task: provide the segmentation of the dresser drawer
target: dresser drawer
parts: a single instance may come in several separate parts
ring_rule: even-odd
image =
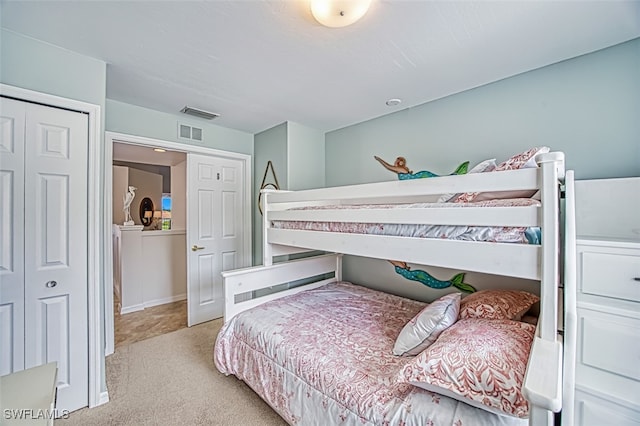
[[[596,251],[591,247],[580,252],[580,291],[583,293],[616,298],[640,302],[640,265],[640,251],[634,250],[616,252]]]
[[[632,398],[637,400],[640,390],[640,319],[636,317],[611,314],[595,310],[578,308],[577,360],[576,365],[576,383],[599,390],[614,397],[633,402]]]
[[[588,393],[577,390],[575,396],[575,424],[579,426],[603,426],[607,425],[624,426],[640,426],[640,412],[628,407]]]

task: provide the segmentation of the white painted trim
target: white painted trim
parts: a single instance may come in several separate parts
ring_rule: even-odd
[[[102,166],[104,171],[104,192],[103,196],[104,214],[104,255],[103,259],[104,263],[104,315],[105,349],[105,356],[113,354],[115,350],[114,320],[113,281],[113,232],[114,234],[112,207],[112,195],[113,169],[110,165],[112,162],[112,143],[108,143],[108,136],[109,132],[105,132],[104,155],[104,162]],[[120,305],[122,311],[122,295],[119,294]]]
[[[159,147],[185,153],[196,153],[218,157],[242,160],[246,161],[251,159],[251,155],[227,151],[201,146],[191,145],[184,143],[174,142],[157,139],[108,131],[105,131],[105,137],[108,143],[118,142],[127,144],[140,145],[152,147]]]
[[[252,257],[252,222],[251,218],[252,184],[252,170],[251,155],[220,150],[212,148],[198,146],[114,132],[105,131],[105,152],[103,165],[105,172],[104,194],[105,222],[105,233],[109,236],[104,258],[105,268],[105,328],[110,327],[106,332],[106,346],[113,352],[114,343],[113,324],[113,253],[111,249],[112,205],[112,183],[113,143],[116,142],[137,145],[159,147],[175,151],[208,155],[220,158],[225,158],[238,160],[244,163],[245,194],[244,205],[249,207],[245,209],[245,215],[244,219],[245,227],[242,258],[243,264],[250,266]]]
[[[100,204],[100,178],[102,170],[100,162],[101,130],[101,106],[12,86],[0,83],[0,94],[22,100],[88,113],[88,171],[88,256],[87,260],[88,282],[87,294],[88,302],[88,363],[89,367],[88,400],[89,407],[94,407],[108,401],[108,392],[101,389],[101,378],[103,374],[104,359],[102,352],[101,332],[102,328],[101,317],[101,303],[100,284],[101,280],[100,261],[103,256],[104,246],[99,244],[102,225],[99,220]],[[111,244],[110,236],[111,232],[109,227],[109,244]]]

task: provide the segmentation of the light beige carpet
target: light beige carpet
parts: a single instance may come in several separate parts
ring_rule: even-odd
[[[68,419],[60,419],[55,422],[58,426],[77,425],[210,425],[231,426],[254,425],[287,425],[284,421],[246,385],[232,376],[226,377],[217,370],[213,362],[213,347],[217,333],[222,324],[222,319],[209,322],[117,348],[115,353],[106,359],[107,381],[110,403],[91,409],[83,409],[71,413]]]

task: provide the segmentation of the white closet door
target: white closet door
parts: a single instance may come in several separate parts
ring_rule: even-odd
[[[23,255],[24,251],[24,146],[25,104],[0,97],[0,206],[0,286],[0,376],[24,369],[24,259]]]
[[[88,235],[87,210],[88,118],[87,114],[31,104],[27,106],[25,166],[25,320],[26,368],[54,361],[58,362],[58,408],[72,410],[88,405],[87,239]]]
[[[2,98],[2,170],[0,174],[2,204],[12,206],[2,210],[2,254],[2,294],[0,335],[3,370],[17,371],[55,361],[58,367],[57,409],[71,411],[88,405],[87,239],[88,235],[87,210],[88,118],[87,114]]]
[[[187,168],[188,204],[187,208],[188,228],[187,242],[188,254],[188,322],[190,326],[223,316],[224,296],[221,271],[244,266],[244,259],[241,258],[244,228],[244,207],[243,203],[244,177],[243,163],[238,160],[225,159],[189,153]]]

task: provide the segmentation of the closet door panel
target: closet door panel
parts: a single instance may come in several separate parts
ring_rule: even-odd
[[[25,135],[28,148],[25,154],[25,222],[30,225],[25,227],[25,343],[26,347],[25,364],[27,368],[54,361],[58,362],[58,408],[73,410],[88,405],[87,385],[88,381],[87,266],[87,139],[88,119],[85,114],[32,104],[28,104]]]
[[[0,282],[0,376],[24,369],[24,240],[23,236],[24,222],[24,153],[25,103],[0,97],[0,206]]]

